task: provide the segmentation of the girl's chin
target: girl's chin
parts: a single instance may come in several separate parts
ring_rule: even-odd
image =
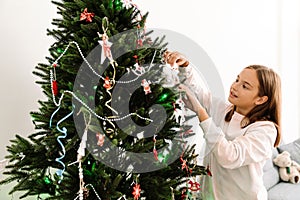
[[[237,98],[233,98],[229,96],[228,99],[229,102],[234,105],[236,103],[235,99]]]
[[[229,95],[228,100],[231,104],[233,99],[231,96],[230,97]]]

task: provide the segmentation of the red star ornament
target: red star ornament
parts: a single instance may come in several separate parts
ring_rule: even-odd
[[[186,162],[188,161],[184,160],[181,156],[180,159],[180,160],[182,164],[181,163],[181,168],[182,170],[186,169],[188,172],[188,167]]]
[[[90,13],[86,10],[88,9],[86,7],[82,13],[81,13],[80,17],[80,21],[86,20],[84,21],[88,22],[92,22],[92,18],[96,15],[94,13]]]
[[[140,188],[140,184],[135,184],[135,187],[134,185],[132,195],[134,196],[134,200],[138,200],[138,199],[140,196],[141,189]]]

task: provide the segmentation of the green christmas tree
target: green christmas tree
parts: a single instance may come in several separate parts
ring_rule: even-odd
[[[25,138],[18,135],[11,141],[11,145],[7,147],[9,163],[6,167],[6,177],[1,184],[17,181],[10,194],[20,190],[24,192],[23,198],[33,195],[47,199],[148,199],[152,200],[167,199],[192,199],[191,193],[199,190],[199,184],[189,182],[191,177],[207,173],[204,167],[196,165],[194,147],[187,146],[184,140],[191,127],[181,124],[184,116],[174,113],[183,109],[180,100],[182,95],[172,87],[164,87],[165,80],[162,71],[162,53],[166,48],[165,38],[151,38],[152,31],[145,30],[145,24],[148,13],[143,15],[131,1],[109,0],[65,0],[58,2],[54,1],[62,18],[52,20],[57,29],[48,30],[48,34],[57,40],[49,49],[48,64],[38,64],[34,73],[42,79],[38,82],[48,100],[39,101],[40,107],[38,112],[31,112],[36,131]]]

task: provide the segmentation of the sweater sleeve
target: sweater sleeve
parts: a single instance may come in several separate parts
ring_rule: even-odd
[[[207,144],[209,149],[215,156],[219,164],[225,168],[233,169],[248,165],[251,163],[258,162],[262,161],[268,158],[272,155],[272,150],[275,140],[277,132],[275,125],[271,122],[267,121],[262,121],[256,122],[247,126],[244,134],[238,137],[231,141],[228,141],[225,136],[221,129],[215,125],[211,118],[210,118],[200,123],[201,128],[202,127]]]
[[[209,114],[212,102],[212,96],[208,88],[200,75],[196,72],[194,68],[190,66],[186,66],[188,67],[180,67],[179,70],[179,74],[178,74],[180,82],[184,84],[189,87],[190,90],[194,92],[194,94],[202,105],[206,109]]]
[[[194,94],[201,104],[206,110],[207,112],[212,118],[217,125],[221,124],[223,120],[223,117],[230,107],[230,104],[223,99],[212,96],[212,95],[209,89],[205,83],[202,78],[196,71],[193,67],[189,66],[185,67],[180,67],[178,77],[179,75],[180,82],[184,84],[189,87],[189,88]]]

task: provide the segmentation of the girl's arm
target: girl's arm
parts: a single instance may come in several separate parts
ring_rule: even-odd
[[[225,137],[221,129],[215,125],[211,118],[210,118],[200,123],[200,125],[204,132],[204,136],[206,140],[208,147],[212,152],[215,156],[221,166],[231,169],[238,168],[255,162],[259,162],[264,160],[272,155],[272,150],[275,140],[277,132],[275,126],[272,122],[266,121],[262,121],[251,124],[244,128],[245,133],[232,141],[228,141]]]
[[[165,62],[169,64],[173,67],[176,65],[181,67],[178,67],[179,72],[178,75],[180,83],[186,85],[193,93],[197,98],[198,100],[209,113],[210,109],[212,100],[212,96],[210,92],[206,86],[201,76],[197,73],[193,67],[189,65],[189,62],[186,57],[182,54],[178,52],[174,51],[175,52],[166,51],[164,54],[164,58]]]
[[[212,96],[210,92],[204,83],[201,76],[197,73],[193,67],[189,65],[190,66],[184,67],[180,67],[179,69],[179,73],[178,75],[181,83],[187,86],[193,93],[197,98],[203,107],[209,112],[210,112],[210,110],[212,102]]]

